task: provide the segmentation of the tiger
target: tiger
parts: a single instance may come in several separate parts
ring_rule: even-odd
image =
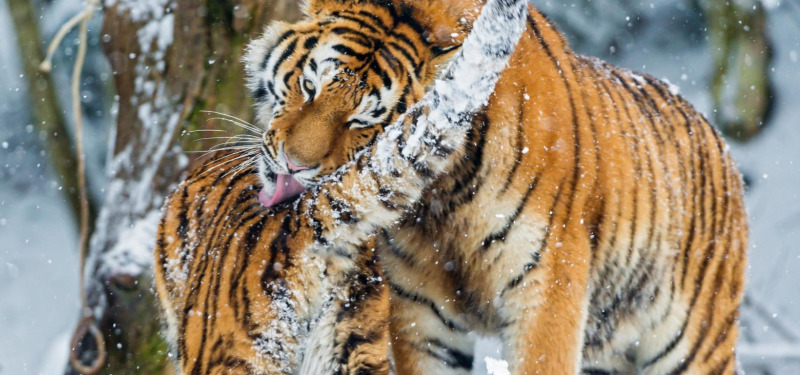
[[[527,6],[524,32],[487,105],[474,116],[464,146],[454,150],[456,164],[425,189],[421,199],[394,224],[376,229],[379,254],[391,298],[390,337],[398,374],[468,374],[473,367],[475,342],[479,336],[498,336],[511,374],[734,374],[739,307],[743,296],[748,230],[741,177],[723,139],[708,121],[669,85],[657,79],[575,53],[555,25],[532,5]],[[262,185],[274,202],[293,199],[299,192],[316,187],[338,168],[353,162],[361,150],[370,148],[386,128],[435,88],[439,71],[457,52],[474,53],[464,43],[484,2],[476,0],[308,0],[303,22],[275,24],[251,44],[245,59],[249,88],[255,101],[259,124],[265,129],[258,168]],[[295,189],[280,188],[279,181],[291,181]]]
[[[463,45],[470,50],[452,55],[433,89],[411,107],[348,162],[292,202],[274,202],[281,193],[269,190],[261,183],[262,173],[250,157],[262,154],[258,145],[238,152],[221,151],[193,171],[167,199],[157,233],[155,252],[155,289],[166,326],[164,330],[179,374],[389,374],[391,370],[389,347],[389,295],[374,246],[377,231],[402,220],[403,213],[411,210],[430,184],[455,165],[472,124],[472,118],[483,108],[524,29],[525,0],[490,0]],[[296,181],[286,179],[276,188],[291,191]]]

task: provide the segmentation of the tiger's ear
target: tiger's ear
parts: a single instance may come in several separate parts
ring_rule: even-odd
[[[415,18],[419,20],[426,31],[423,36],[431,47],[431,65],[435,67],[437,71],[444,68],[460,48],[471,29],[486,0],[405,0],[406,4],[414,8],[417,13]]]

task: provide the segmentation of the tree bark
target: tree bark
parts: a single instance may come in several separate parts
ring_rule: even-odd
[[[159,334],[160,327],[151,288],[152,272],[152,252],[163,199],[180,179],[191,160],[184,151],[208,146],[191,140],[197,137],[181,137],[182,131],[206,128],[220,128],[220,124],[207,124],[209,117],[201,110],[214,110],[246,119],[252,118],[251,103],[244,85],[243,67],[240,61],[246,42],[260,33],[263,26],[273,19],[292,20],[299,17],[296,0],[230,0],[226,1],[168,0],[141,2],[134,0],[120,0],[107,5],[102,33],[111,36],[104,48],[113,70],[119,105],[112,158],[108,162],[108,184],[92,240],[87,267],[87,295],[104,333],[108,358],[100,373],[163,374],[171,371],[167,358],[167,348]],[[97,349],[90,340],[85,340],[76,349],[87,362],[94,358]]]
[[[56,176],[61,182],[61,189],[67,202],[75,223],[79,223],[80,207],[79,195],[77,188],[77,158],[62,110],[59,105],[53,85],[48,75],[39,71],[38,67],[44,58],[44,48],[32,2],[28,0],[8,0],[9,9],[11,13],[20,50],[23,69],[27,84],[34,124],[37,130],[46,135],[44,147]],[[89,198],[90,218],[94,218],[97,211],[96,203]],[[92,186],[88,180],[86,186]]]

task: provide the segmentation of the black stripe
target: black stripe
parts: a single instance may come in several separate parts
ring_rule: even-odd
[[[335,51],[344,55],[351,56],[357,59],[358,61],[363,62],[369,58],[369,54],[363,54],[355,52],[352,48],[342,44],[338,44],[330,47]]]
[[[269,218],[266,214],[256,222],[250,225],[246,231],[243,238],[241,248],[237,251],[241,252],[241,257],[243,264],[238,268],[236,273],[231,277],[230,286],[230,300],[233,301],[233,309],[236,316],[240,316],[240,311],[246,314],[246,306],[243,306],[244,310],[239,310],[238,296],[239,286],[246,271],[250,264],[251,255],[257,247],[262,235],[266,223]]]
[[[486,237],[481,243],[482,251],[486,251],[495,241],[500,241],[505,242],[507,236],[517,219],[524,209],[529,199],[533,195],[538,183],[538,179],[534,178],[528,189],[523,196],[521,200],[501,230],[493,233]]]
[[[420,64],[417,58],[414,58],[406,49],[402,47],[398,44],[391,41],[386,44],[387,49],[394,49],[400,52],[400,53],[414,69],[415,76],[419,78],[420,70],[419,72]]]
[[[707,374],[712,375],[723,375],[730,364],[735,354],[729,353],[729,355]]]
[[[432,349],[430,345],[421,345],[414,343],[412,345],[416,350],[436,359],[441,362],[445,365],[452,368],[466,368],[461,366],[457,359],[450,357],[447,352],[444,355],[436,352]],[[472,365],[470,362],[469,369],[471,369]]]
[[[189,207],[187,207],[189,184],[181,191],[178,216],[179,222],[177,237],[181,239],[181,246],[185,246],[187,238],[188,238],[187,234],[189,222],[188,221],[187,211]],[[189,251],[180,251],[179,264],[186,264]]]
[[[415,55],[415,59],[419,59],[419,52],[415,44],[405,35],[401,33],[393,33],[392,36],[393,37],[398,40],[404,43],[409,47],[410,47],[413,52]],[[397,47],[401,47],[395,43],[394,43]]]
[[[506,287],[504,289],[500,295],[504,295],[508,291],[513,289],[521,283],[525,276],[527,276],[539,263],[541,259],[541,253],[538,251],[533,254],[533,261],[524,265],[523,268],[523,272],[507,283]]]
[[[326,197],[331,211],[334,215],[333,219],[338,220],[347,225],[352,225],[358,223],[360,220],[353,209],[352,205],[348,202],[343,200],[334,198],[328,191],[323,191]]]
[[[253,99],[257,102],[262,102],[266,100],[266,95],[267,97],[268,92],[265,85],[263,81],[260,81],[255,91],[253,91],[251,95]]]
[[[289,238],[294,232],[291,227],[292,219],[292,215],[286,215],[283,219],[278,232],[274,234],[269,246],[270,256],[269,264],[261,276],[261,285],[264,290],[268,290],[268,284],[283,276],[282,270],[291,268],[292,260],[290,256],[291,249],[288,243]],[[275,268],[276,263],[282,263],[281,271]]]
[[[351,332],[343,344],[343,350],[339,358],[339,367],[337,372],[340,372],[342,368],[348,364],[355,349],[363,345],[367,345],[372,344],[381,339],[381,331],[373,331],[366,335],[361,335],[355,332]]]
[[[640,140],[643,144],[646,164],[643,165],[644,169],[637,169],[642,174],[639,178],[653,180],[654,170],[653,152],[649,149],[650,142],[647,141],[647,132],[643,135],[639,133],[639,126],[633,122],[635,117],[631,113],[630,106],[626,106],[626,110],[632,122],[631,127],[637,135],[633,139],[637,146],[637,151],[640,151]],[[654,234],[655,220],[655,205],[657,201],[655,184],[651,182],[650,217],[649,225],[645,224],[648,235],[648,242],[647,249],[651,249]],[[642,99],[628,85],[627,81],[615,70],[611,70],[611,74],[617,79],[620,86],[632,97],[635,103],[640,104]],[[633,244],[629,249],[625,265],[626,268],[632,268],[633,253],[635,248]],[[636,212],[634,218],[638,217],[639,210],[638,195],[635,202]],[[645,116],[645,108],[641,105],[637,106],[640,115]],[[635,240],[635,235],[632,235],[631,240]],[[643,175],[646,172],[648,176]],[[637,232],[639,228],[637,224]]]
[[[518,102],[520,103],[520,108],[518,109],[517,126],[517,134],[515,148],[515,158],[511,169],[506,176],[506,180],[500,193],[505,193],[509,188],[514,179],[517,171],[522,162],[524,143],[524,134],[523,125],[525,122],[525,108],[524,104],[525,102],[524,97],[525,93],[521,92]]]
[[[400,297],[414,302],[420,305],[425,305],[429,307],[442,323],[446,327],[453,331],[464,333],[468,332],[468,330],[444,316],[441,311],[437,308],[435,303],[431,300],[418,294],[405,290],[400,286],[391,282],[389,282],[390,287],[394,294]]]
[[[461,368],[467,370],[472,370],[474,358],[473,355],[465,353],[457,349],[447,346],[440,340],[433,338],[428,340],[429,344],[439,348],[444,351],[447,358],[444,362],[449,366],[455,368]]]
[[[612,372],[605,370],[597,368],[584,368],[580,371],[582,375],[612,375]]]
[[[308,38],[307,38],[303,45],[304,49],[309,50],[315,48],[319,40],[317,36],[312,36]]]
[[[272,49],[267,53],[262,61],[261,66],[261,70],[265,70],[271,57],[273,52],[275,52],[276,48],[285,41],[292,36],[296,34],[294,30],[288,30],[278,38]],[[282,59],[278,61],[280,62],[282,60]]]
[[[298,39],[294,39],[281,54],[278,59],[273,69],[272,76],[276,76],[279,69],[291,54],[293,54],[295,50],[298,43]]]
[[[509,291],[520,285],[523,280],[531,271],[537,267],[541,260],[541,254],[547,247],[549,239],[552,234],[553,221],[555,215],[551,214],[549,218],[547,226],[538,251],[532,254],[532,261],[523,266],[523,272],[522,272],[507,283],[500,295],[503,296]],[[552,205],[548,212],[554,213],[560,201],[563,189],[558,189]],[[559,182],[558,186],[563,186],[563,180]]]
[[[373,21],[376,26],[381,28],[385,34],[391,32],[391,28],[385,24],[383,19],[376,15],[365,10],[360,10],[354,15],[365,17]],[[397,15],[392,12],[393,21],[395,22],[398,20],[394,19]],[[397,25],[392,25],[395,26]]]
[[[714,349],[718,348],[719,344],[726,340],[730,332],[736,329],[736,325],[738,321],[739,311],[735,307],[728,315],[725,319],[724,324],[720,329],[720,331],[714,341],[714,345],[712,349],[713,350],[709,350],[704,358],[704,362],[708,362],[715,353],[718,353]]]
[[[454,181],[453,186],[450,191],[441,195],[449,197],[446,208],[438,216],[445,217],[460,207],[471,203],[478,194],[479,190],[484,187],[484,183],[485,176],[491,168],[484,165],[483,161],[484,155],[484,151],[487,141],[487,135],[491,126],[489,119],[485,114],[478,114],[473,120],[473,126],[468,130],[467,135],[465,158],[459,158],[456,165],[451,169],[454,173],[452,177]],[[429,212],[422,212],[419,214],[424,214],[434,216]]]
[[[605,80],[599,79],[600,86],[605,93],[614,111],[614,120],[622,131],[624,126],[617,102],[611,92]],[[617,234],[619,230],[618,224],[616,218],[620,217],[622,203],[616,204],[616,212],[612,224],[613,228],[608,241],[608,248],[612,249],[616,247]],[[610,261],[606,261],[602,266],[599,279],[604,282],[609,279],[609,274],[614,271],[609,265]],[[604,290],[601,288],[596,288],[590,297],[591,305],[595,307],[599,305],[599,299],[600,293]],[[627,142],[624,132],[620,136],[626,147],[626,151],[630,151],[631,146]],[[633,190],[633,194],[629,194],[632,198],[635,205],[637,189],[634,183]],[[634,157],[634,166],[638,169],[638,157]],[[601,310],[604,316],[608,316],[607,312]],[[631,223],[631,232],[633,232],[633,223]],[[608,320],[605,318],[604,323],[609,324]],[[609,327],[608,332],[612,332]]]
[[[364,21],[364,20],[349,12],[338,11],[340,12],[334,12],[331,14],[335,17],[347,20],[353,22],[375,34],[379,34],[382,32],[378,28]]]

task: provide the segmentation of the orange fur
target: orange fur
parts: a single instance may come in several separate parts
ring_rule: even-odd
[[[467,373],[472,366],[472,332],[500,335],[513,374],[639,373],[646,374],[733,374],[738,313],[743,291],[747,229],[739,174],[720,136],[693,107],[658,80],[574,54],[552,23],[531,7],[528,28],[484,111],[475,118],[466,147],[455,151],[457,162],[424,193],[421,201],[397,224],[384,229],[380,236],[382,261],[392,295],[392,339],[398,374]],[[297,25],[280,25],[264,45],[250,51],[247,61],[257,102],[271,94],[284,103],[277,108],[259,107],[260,118],[269,128],[264,137],[268,156],[278,161],[281,151],[293,160],[315,169],[314,182],[351,160],[384,129],[422,97],[442,65],[463,40],[480,8],[480,2],[419,0],[371,1],[315,0],[308,7],[308,18]],[[324,91],[312,97],[303,88],[302,58],[325,45],[338,45],[340,63],[333,78],[321,78],[312,86]],[[380,104],[385,110],[361,128],[350,122],[374,90],[381,90]],[[275,82],[289,82],[275,95],[258,77],[273,74],[263,66],[275,67]],[[337,34],[337,28],[350,28],[352,32]],[[271,53],[286,55],[278,62]]]
[[[375,253],[364,247],[353,260],[320,256],[312,251],[314,239],[311,227],[302,220],[296,220],[291,208],[268,210],[258,203],[257,178],[252,169],[230,174],[232,155],[220,154],[194,171],[169,199],[159,230],[156,252],[156,288],[168,326],[166,330],[178,359],[178,367],[183,374],[265,374],[288,373],[302,363],[329,360],[336,363],[330,370],[345,374],[367,373],[389,374],[388,331],[388,293],[380,281],[381,274]],[[327,319],[334,320],[327,335],[333,341],[332,348],[321,353],[310,347],[314,330],[325,328]]]

